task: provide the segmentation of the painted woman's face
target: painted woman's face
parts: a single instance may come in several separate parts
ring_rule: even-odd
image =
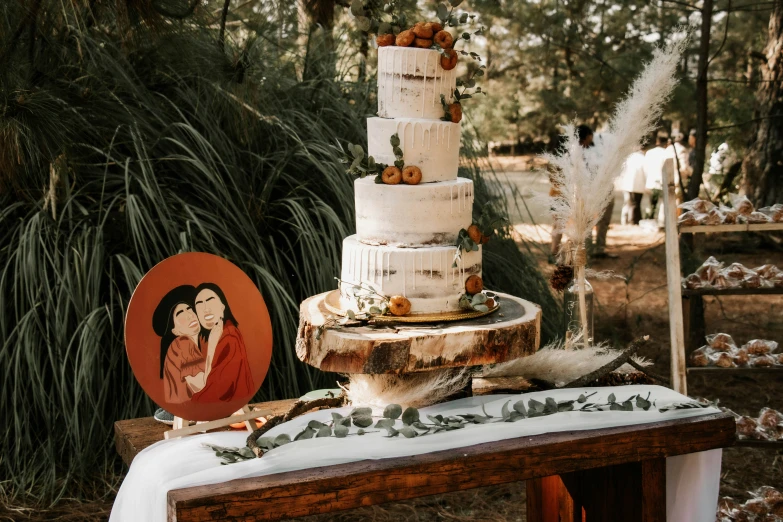
[[[205,289],[197,294],[195,302],[196,312],[198,316],[198,320],[205,329],[211,329],[218,321],[223,319],[225,306],[215,292],[209,289]]]
[[[184,303],[180,303],[174,308],[173,315],[174,326],[172,330],[173,333],[178,336],[190,336],[195,335],[199,332],[200,328],[197,316],[190,305]]]

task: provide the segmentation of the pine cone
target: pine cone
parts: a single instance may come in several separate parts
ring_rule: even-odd
[[[558,292],[566,289],[574,277],[573,267],[569,265],[557,265],[555,270],[550,279],[550,286]]]

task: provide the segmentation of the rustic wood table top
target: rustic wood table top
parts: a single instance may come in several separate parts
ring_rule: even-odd
[[[510,482],[533,479],[529,484],[528,508],[533,520],[555,520],[563,515],[563,509],[579,510],[580,498],[577,493],[567,502],[555,499],[568,488],[575,492],[575,483],[585,485],[600,480],[607,484],[638,483],[639,499],[629,497],[627,491],[614,488],[617,499],[624,499],[629,513],[643,513],[637,520],[665,520],[665,457],[704,451],[734,445],[736,424],[731,414],[717,413],[696,417],[629,426],[528,436],[415,456],[364,461],[174,490],[168,493],[168,518],[178,521],[231,520],[277,520]],[[150,419],[115,422],[118,451],[127,463],[142,449],[161,438],[165,427]],[[292,400],[260,404],[263,408],[284,411],[292,404]],[[540,478],[560,476],[553,486]],[[608,520],[600,515],[584,520]]]

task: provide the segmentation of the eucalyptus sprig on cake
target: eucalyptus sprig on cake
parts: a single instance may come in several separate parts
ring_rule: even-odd
[[[482,291],[472,295],[466,293],[461,296],[459,302],[461,308],[468,311],[487,312],[494,308],[499,303],[499,297],[494,292],[486,291]]]
[[[475,76],[484,76],[485,65],[482,65],[473,70],[465,80],[457,80],[457,86],[462,88],[462,92],[458,89],[454,89],[454,101],[451,103],[447,103],[445,96],[441,95],[441,104],[444,110],[444,115],[442,120],[457,123],[461,122],[462,116],[462,101],[469,99],[478,94],[487,95],[486,91],[482,90],[481,86],[476,86]],[[469,53],[472,55],[477,53]]]
[[[369,285],[361,283],[354,283],[346,282],[338,278],[334,278],[341,284],[347,284],[351,285],[351,294],[356,303],[356,307],[359,312],[358,314],[351,310],[347,310],[346,314],[351,320],[361,319],[365,319],[369,320],[373,315],[384,315],[388,313],[390,309],[390,297],[384,295],[376,289]]]
[[[352,0],[350,9],[353,16],[359,29],[370,34],[377,34],[379,37],[387,35],[393,36],[399,34],[403,29],[407,27],[407,21],[404,14],[396,12],[399,6],[397,1],[393,0],[386,2],[379,6],[377,2],[370,0]]]
[[[398,184],[402,182],[409,185],[416,185],[420,183],[422,179],[422,171],[418,166],[412,165],[405,165],[404,158],[404,154],[400,146],[401,142],[397,132],[390,137],[390,142],[395,158],[394,165],[385,167],[380,176],[376,177],[375,182],[392,185]]]
[[[421,182],[422,176],[421,168],[413,165],[404,166],[404,154],[400,146],[401,142],[398,134],[394,133],[390,138],[390,143],[396,160],[393,165],[376,162],[373,156],[368,156],[359,144],[347,144],[348,153],[344,152],[342,162],[350,165],[347,172],[362,179],[368,175],[376,175],[375,183],[394,185],[403,182],[409,185],[415,185]]]
[[[376,162],[372,156],[368,156],[361,145],[348,143],[347,150],[343,149],[343,155],[341,162],[348,165],[347,173],[355,177],[363,178],[369,175],[374,175],[382,173],[388,166],[385,164]]]
[[[461,229],[458,234],[456,245],[457,246],[452,267],[456,268],[463,252],[477,251],[480,245],[486,244],[496,233],[498,227],[506,223],[506,220],[498,215],[496,211],[490,207],[486,206],[482,209],[481,214],[477,223],[473,223],[466,229]]]

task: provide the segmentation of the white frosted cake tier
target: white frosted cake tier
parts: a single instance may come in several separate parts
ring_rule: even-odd
[[[378,115],[385,118],[401,117],[439,119],[445,115],[441,102],[441,95],[445,96],[447,103],[452,103],[457,78],[456,69],[445,71],[440,64],[441,55],[436,50],[405,47],[387,46],[378,48]]]
[[[473,193],[473,181],[463,178],[443,182],[413,185],[398,184],[394,185],[377,184],[374,176],[357,179],[354,184],[355,192],[357,235],[361,242],[369,244],[408,247],[414,247],[455,244],[460,229],[469,227],[472,221]]]
[[[411,313],[435,313],[459,310],[459,297],[465,293],[465,281],[471,274],[481,275],[482,263],[481,251],[463,252],[457,267],[453,267],[456,246],[439,246],[416,248],[404,248],[388,246],[375,246],[361,243],[355,234],[344,239],[340,290],[342,308],[357,311],[357,304],[352,292],[353,284],[360,283],[371,286],[382,295],[390,296],[403,295],[411,301]]]
[[[403,118],[388,119],[377,117],[372,117],[367,119],[368,137],[368,154],[378,162],[392,165],[396,159],[390,141],[391,135],[398,134],[405,164],[419,167],[422,172],[422,183],[451,180],[456,179],[459,160],[460,138],[460,125],[456,123],[434,120]]]

